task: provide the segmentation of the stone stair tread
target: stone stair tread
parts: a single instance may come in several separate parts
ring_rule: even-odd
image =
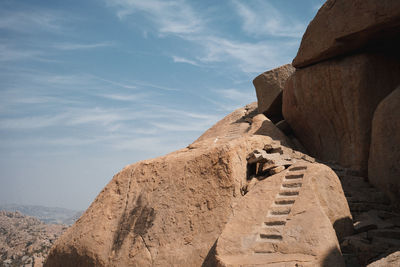
[[[368,239],[379,238],[384,238],[395,239],[400,241],[400,230],[399,228],[395,228],[393,229],[377,229],[368,231],[367,235]]]
[[[264,266],[268,265],[269,266],[282,266],[282,264],[287,264],[284,266],[295,266],[296,263],[309,263],[317,261],[314,256],[305,254],[292,254],[274,253],[270,253],[255,253],[251,255],[234,255],[224,256],[224,262],[231,266],[253,266],[257,265]]]

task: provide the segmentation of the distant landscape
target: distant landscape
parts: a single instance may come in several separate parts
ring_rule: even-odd
[[[0,204],[0,211],[2,210],[11,212],[15,212],[17,211],[24,215],[34,217],[47,224],[58,224],[71,225],[82,215],[83,211],[80,211],[63,208],[55,207],[49,207],[37,205],[30,205],[10,204],[6,204],[2,203],[4,204]]]
[[[44,259],[46,258],[51,247],[61,234],[66,230],[82,215],[83,211],[79,211],[62,208],[33,205],[5,204],[0,204],[0,266],[42,266]]]

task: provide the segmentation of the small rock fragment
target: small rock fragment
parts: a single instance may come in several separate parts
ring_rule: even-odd
[[[276,174],[285,170],[285,167],[283,166],[279,166],[274,168],[273,168],[269,170],[270,175],[272,175]]]

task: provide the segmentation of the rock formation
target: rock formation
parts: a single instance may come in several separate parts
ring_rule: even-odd
[[[400,150],[400,87],[399,87],[383,100],[379,105],[374,114],[372,125],[371,147],[370,150],[368,170],[368,177],[370,182],[388,195],[397,206],[400,206]]]
[[[41,267],[54,241],[66,230],[67,226],[65,225],[46,224],[36,218],[20,214],[22,213],[16,212],[0,211],[0,266],[8,267],[9,266],[24,266]]]
[[[52,249],[45,266],[172,266],[200,266],[203,262],[233,212],[232,208],[241,197],[242,187],[247,183],[246,158],[251,151],[274,141],[271,137],[262,134],[267,134],[271,131],[271,136],[280,137],[282,143],[288,143],[284,135],[262,114],[257,115],[255,103],[229,115],[192,144],[186,148],[156,159],[148,160],[127,166],[108,184],[80,219],[60,238]]]
[[[263,73],[258,76],[253,80],[253,84],[255,88],[258,101],[258,111],[266,115],[270,119],[274,122],[278,122],[283,119],[282,112],[282,91],[288,78],[292,75],[295,69],[289,64],[287,64],[280,67]]]
[[[371,127],[373,114],[379,102],[387,96],[400,82],[400,63],[397,59],[378,54],[358,54],[348,57],[330,60],[301,69],[296,70],[295,74],[290,79],[284,92],[283,101],[283,115],[305,147],[312,155],[323,160],[331,160],[353,169],[366,172],[370,145]]]
[[[235,209],[233,218],[226,224],[225,228],[217,242],[216,251],[218,266],[247,266],[281,264],[308,266],[345,266],[336,236],[343,237],[352,233],[352,224],[351,215],[339,181],[336,175],[329,167],[319,164],[305,162],[300,160],[285,171],[262,180],[249,192]],[[336,235],[332,225],[337,229]]]
[[[297,68],[305,67],[327,59],[351,53],[356,50],[360,50],[371,45],[375,46],[383,41],[393,43],[394,39],[398,38],[400,31],[400,2],[397,0],[335,0],[328,0],[320,9],[315,17],[310,23],[304,35],[299,49],[297,55],[293,61],[293,66]],[[396,44],[392,47],[396,49]]]
[[[324,4],[308,27],[304,35],[297,55],[292,64],[297,68],[287,85],[283,94],[283,116],[308,151],[313,155],[324,160],[334,161],[363,173],[367,173],[371,133],[372,118],[377,105],[400,84],[400,59],[398,48],[400,37],[400,6],[399,1],[357,0],[352,1],[340,0],[329,0]]]
[[[46,266],[330,266],[365,266],[376,260],[374,267],[398,262],[398,254],[393,254],[382,260],[378,260],[400,249],[400,216],[391,203],[399,200],[399,103],[400,89],[394,90],[400,83],[400,54],[397,47],[400,42],[400,2],[396,0],[327,0],[307,29],[293,64],[296,70],[289,65],[261,74],[254,81],[259,102],[248,105],[229,114],[187,147],[159,158],[143,161],[127,166],[111,180],[84,214],[54,245],[46,262]],[[279,101],[282,93],[282,107]]]

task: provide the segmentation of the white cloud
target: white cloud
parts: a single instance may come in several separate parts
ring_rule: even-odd
[[[60,114],[58,115],[34,116],[14,118],[1,119],[0,122],[0,129],[12,129],[16,130],[23,129],[37,129],[41,128],[48,127],[60,124],[66,117],[66,115],[64,114]]]
[[[53,45],[54,48],[61,50],[84,50],[98,48],[105,47],[109,47],[114,45],[114,43],[110,42],[102,42],[98,43],[85,44],[75,43],[61,43]]]
[[[227,89],[224,89],[216,90],[216,92],[223,96],[225,98],[233,101],[239,103],[246,102],[244,103],[249,103],[255,101],[254,97],[255,96],[246,91],[246,92],[237,89],[231,88]]]
[[[202,29],[202,21],[189,5],[183,0],[170,1],[154,0],[105,0],[111,6],[118,7],[117,15],[120,19],[124,19],[138,11],[143,12],[157,27],[160,33],[165,34],[186,34],[196,32]]]
[[[46,60],[42,58],[43,54],[41,51],[25,49],[21,49],[11,46],[3,44],[0,44],[0,61],[16,61],[29,59],[44,60]]]
[[[113,100],[122,101],[126,101],[130,102],[131,101],[135,101],[140,99],[146,96],[145,94],[125,95],[127,94],[99,94],[100,97],[102,97]]]
[[[156,26],[156,30],[161,34],[169,34],[194,44],[198,48],[196,60],[190,59],[177,55],[171,55],[174,62],[191,64],[196,66],[207,67],[213,62],[228,63],[226,67],[235,68],[245,73],[258,73],[290,62],[292,59],[289,55],[297,48],[299,39],[304,31],[305,25],[296,22],[280,13],[271,5],[263,1],[256,1],[254,7],[235,0],[233,6],[243,21],[243,30],[248,34],[260,36],[269,35],[273,37],[295,37],[288,40],[249,42],[224,37],[217,33],[212,26],[207,24],[210,20],[201,16],[184,0],[163,1],[157,0],[142,1],[138,0],[106,0],[109,5],[117,8],[117,15],[122,19],[127,19],[132,13],[142,14]]]
[[[181,57],[176,56],[172,56],[174,62],[177,63],[185,63],[190,64],[195,66],[199,66],[199,64],[195,61],[191,60]]]
[[[301,38],[304,32],[306,25],[295,21],[289,17],[284,15],[266,1],[241,2],[236,0],[233,3],[236,11],[242,19],[243,23],[242,27],[245,32],[256,37],[265,36],[271,36]]]
[[[297,42],[282,42],[273,44],[268,42],[249,43],[247,42],[234,41],[227,39],[216,37],[210,37],[198,41],[202,42],[205,49],[205,55],[198,58],[203,62],[223,62],[236,61],[240,69],[245,73],[260,72],[288,63],[291,59],[287,55],[288,50],[292,49],[297,46]]]
[[[61,28],[60,21],[64,16],[62,16],[53,12],[42,10],[16,11],[4,10],[0,14],[0,29],[28,33],[32,32],[32,30],[59,32]]]

